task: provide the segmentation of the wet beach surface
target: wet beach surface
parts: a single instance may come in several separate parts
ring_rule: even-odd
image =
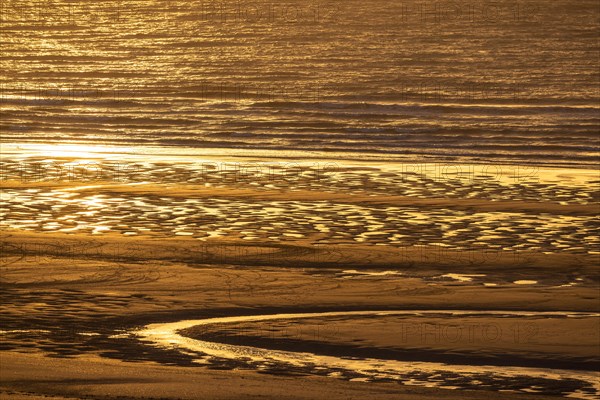
[[[596,0],[456,1],[240,1],[149,1],[7,0],[0,3],[0,132],[0,399],[5,400],[230,400],[235,399],[504,400],[599,399],[599,186],[598,9]]]
[[[597,178],[593,171],[580,169],[493,167],[471,164],[384,164],[370,167],[356,163],[282,163],[260,160],[234,162],[195,160],[183,156],[160,162],[151,157],[115,161],[110,158],[35,158],[17,156],[2,160],[2,350],[70,359],[95,356],[103,359],[220,371],[243,370],[278,376],[318,376],[376,385],[402,382],[401,386],[595,398],[598,390],[591,383],[600,361],[596,346],[599,317],[594,313],[598,280],[593,267],[598,256],[598,221],[593,219]],[[413,309],[423,312],[404,316],[363,315],[203,326],[182,330],[183,336],[234,348],[229,356],[215,356],[176,345],[159,345],[137,333],[147,325],[203,318],[286,313]],[[248,359],[240,348],[265,350],[265,360]],[[445,310],[465,310],[476,315],[447,314]],[[313,354],[301,363],[288,362],[307,353]],[[125,173],[116,169],[136,165]],[[577,331],[577,342],[567,339]]]
[[[3,161],[2,228],[37,231],[101,234],[107,232],[118,232],[124,235],[189,236],[202,240],[223,237],[276,242],[306,238],[314,243],[365,243],[388,246],[437,245],[455,249],[556,252],[568,252],[578,254],[597,254],[599,223],[588,216],[595,214],[597,174],[587,170],[559,170],[502,166],[447,164],[388,164],[385,168],[350,166],[339,164],[277,164],[263,162],[227,163],[192,163],[183,156],[179,162],[157,164],[151,160],[143,164],[120,161],[130,169],[127,175],[121,174],[118,181],[98,178],[111,176],[117,164],[106,160],[72,160],[32,159]],[[271,174],[259,173],[268,165]]]
[[[520,253],[523,258],[501,257],[494,253],[439,252],[440,247],[424,247],[422,251],[399,254],[397,250],[366,244],[334,245],[308,243],[304,241],[273,243],[240,239],[198,241],[195,237],[128,236],[113,232],[90,236],[84,233],[42,233],[13,230],[3,234],[2,297],[2,351],[44,355],[51,358],[84,359],[92,357],[138,363],[142,371],[152,364],[217,371],[256,371],[269,376],[317,376],[372,385],[390,384],[400,378],[411,387],[415,385],[450,389],[511,390],[510,396],[531,391],[540,395],[579,395],[595,398],[597,392],[589,386],[589,373],[596,370],[600,357],[595,347],[599,317],[567,318],[558,311],[574,314],[593,312],[597,298],[597,278],[593,271],[595,255],[548,254]],[[376,359],[413,363],[409,374],[397,373],[395,379],[359,372],[350,363],[343,368],[324,365],[291,365],[285,362],[252,362],[243,357],[211,357],[176,347],[159,347],[136,333],[147,324],[201,318],[307,312],[374,310],[469,310],[477,314],[471,317],[425,316],[315,319],[303,321],[276,321],[255,325],[250,323],[218,326],[193,332],[192,336],[220,343],[283,351],[316,353],[319,357],[334,357],[353,360]],[[497,377],[497,369],[518,367],[541,368],[549,365],[581,375],[539,378]],[[460,364],[475,366],[496,365],[494,372],[475,375],[456,372]],[[449,363],[452,373],[418,371],[420,363]],[[513,310],[527,313],[523,317],[488,316],[485,310]],[[69,385],[62,385],[66,392],[43,390],[39,393],[67,393]],[[457,326],[464,332],[460,341],[456,339]],[[575,330],[578,334],[576,343],[569,339]],[[8,381],[4,388],[18,387]]]

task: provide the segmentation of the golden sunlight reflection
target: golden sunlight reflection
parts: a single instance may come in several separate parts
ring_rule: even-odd
[[[261,398],[265,400],[375,398],[379,400],[560,399],[600,400],[600,278],[599,160],[600,100],[598,69],[599,0],[284,0],[0,0],[0,258],[0,400],[123,398],[178,400]]]
[[[87,144],[66,144],[44,143],[26,143],[28,144],[3,145],[3,152],[10,152],[20,154],[29,157],[67,158],[75,158],[80,159],[104,157],[121,153],[133,153],[132,148],[115,146]]]

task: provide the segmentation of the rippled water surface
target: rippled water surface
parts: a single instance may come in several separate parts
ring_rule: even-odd
[[[154,144],[203,148],[247,150],[258,149],[277,150],[282,157],[301,149],[313,154],[359,158],[421,159],[426,156],[563,164],[592,164],[599,152],[595,135],[599,127],[598,34],[600,12],[594,0],[570,1],[439,1],[289,1],[279,4],[261,0],[236,2],[109,0],[95,3],[73,0],[7,0],[2,2],[2,49],[0,83],[2,90],[2,127],[4,141],[56,141]]]

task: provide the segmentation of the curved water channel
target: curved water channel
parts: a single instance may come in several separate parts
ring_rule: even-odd
[[[354,380],[370,381],[381,380],[394,380],[403,384],[454,389],[472,388],[485,386],[498,390],[504,390],[508,387],[517,392],[544,394],[549,394],[548,385],[556,390],[557,385],[568,381],[570,389],[561,392],[567,397],[585,399],[600,399],[600,374],[596,372],[524,367],[481,365],[454,365],[441,363],[388,360],[372,358],[347,358],[312,353],[277,350],[194,339],[183,335],[179,331],[193,327],[277,320],[294,320],[312,318],[378,316],[431,316],[462,317],[477,316],[500,317],[591,318],[600,317],[598,313],[568,312],[505,311],[422,310],[376,311],[352,311],[276,314],[224,317],[151,324],[135,332],[135,335],[160,347],[174,349],[189,354],[222,359],[242,361],[259,369],[267,369],[269,365],[282,365],[322,372],[328,371],[327,375],[335,377],[347,377],[342,371],[350,371]],[[573,381],[580,382],[573,386]]]

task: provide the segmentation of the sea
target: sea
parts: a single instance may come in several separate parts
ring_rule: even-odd
[[[95,2],[79,0],[2,0],[0,7],[0,130],[3,145],[27,143],[130,146],[140,149],[158,147],[172,153],[196,151],[235,156],[264,155],[275,158],[411,162],[438,161],[596,168],[599,154],[600,90],[599,60],[600,6],[596,0],[494,0],[386,1],[382,0],[286,1],[107,0]]]

